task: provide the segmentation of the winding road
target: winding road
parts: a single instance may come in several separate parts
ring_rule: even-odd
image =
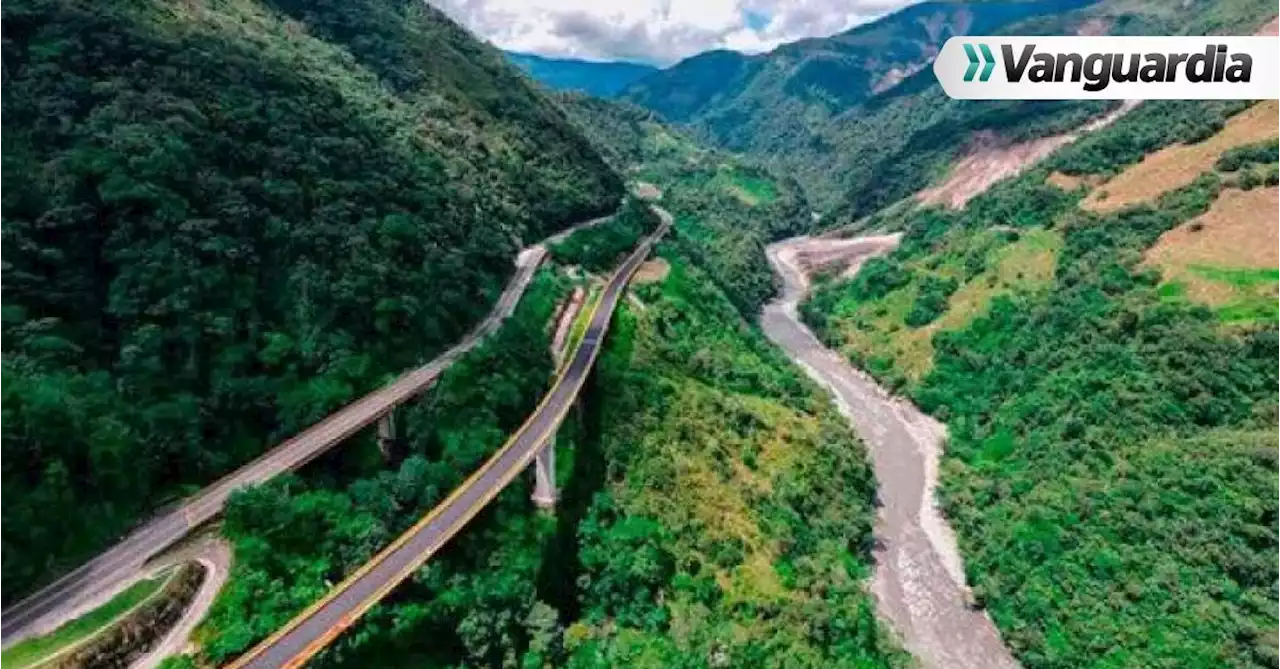
[[[895,398],[835,352],[825,348],[797,316],[797,307],[810,287],[798,255],[824,254],[830,242],[798,238],[770,246],[768,260],[785,285],[782,296],[765,307],[760,323],[767,336],[780,347],[816,381],[828,388],[840,409],[869,448],[879,486],[880,511],[876,529],[875,569],[872,586],[880,611],[921,665],[938,669],[999,669],[1019,667],[987,615],[968,606],[961,559],[949,527],[934,502],[938,465],[945,437],[945,427],[902,399]],[[869,258],[891,251],[898,244],[898,235],[839,240],[840,251],[857,265]]]
[[[594,226],[611,217],[603,217],[580,223],[520,252],[516,260],[516,270],[491,312],[463,339],[436,358],[336,412],[185,500],[181,505],[154,518],[93,559],[0,614],[0,633],[5,647],[30,636],[46,633],[96,607],[143,576],[145,563],[221,512],[231,494],[241,487],[262,483],[281,473],[297,469],[374,422],[405,401],[430,387],[453,362],[498,328],[513,311],[547,253],[546,245],[557,243],[578,230]]]
[[[671,215],[655,207],[663,223],[645,239],[612,275],[591,315],[584,335],[556,381],[535,410],[509,441],[453,492],[399,538],[277,632],[230,665],[234,669],[251,668],[299,667],[333,640],[437,552],[514,479],[524,472],[543,446],[552,439],[587,378],[602,345],[615,308],[633,274],[671,225]]]

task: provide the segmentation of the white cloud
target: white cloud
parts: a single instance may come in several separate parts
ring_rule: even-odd
[[[666,65],[706,49],[724,48],[751,53],[769,50],[780,44],[807,37],[834,34],[904,6],[915,0],[484,0],[428,0],[481,37],[505,49],[546,55],[601,60],[631,60]]]

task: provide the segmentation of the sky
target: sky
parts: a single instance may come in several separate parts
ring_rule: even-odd
[[[473,32],[504,49],[549,56],[597,60],[623,60],[665,66],[704,50],[722,48],[755,54],[801,38],[832,35],[910,4],[915,0],[428,0]]]

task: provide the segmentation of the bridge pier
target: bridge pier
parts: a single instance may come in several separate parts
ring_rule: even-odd
[[[557,499],[555,460],[555,438],[551,437],[537,454],[533,465],[535,480],[534,490],[531,499],[538,508],[547,510],[554,509]]]
[[[537,454],[531,468],[534,470],[535,484],[531,499],[538,508],[546,510],[554,509],[557,499],[555,456],[556,439],[553,435]],[[569,299],[559,307],[553,318],[554,325],[550,346],[553,363],[557,370],[562,366],[574,322],[581,311],[586,299],[587,291],[580,286],[575,287]]]
[[[395,445],[397,437],[394,416],[394,409],[392,409],[378,419],[376,427],[377,439],[378,447],[384,459],[384,460],[391,461],[394,455]]]

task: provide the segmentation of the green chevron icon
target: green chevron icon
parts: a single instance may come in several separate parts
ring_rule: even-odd
[[[972,81],[980,63],[985,63],[978,80],[984,82],[988,81],[997,61],[987,45],[983,43],[977,44],[982,56],[981,61],[972,44],[965,43],[963,47],[967,56],[969,63],[963,78],[967,82]]]

